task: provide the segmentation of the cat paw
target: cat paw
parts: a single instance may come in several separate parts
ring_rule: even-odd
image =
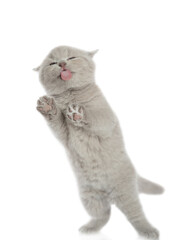
[[[66,111],[66,117],[72,122],[76,125],[81,125],[79,124],[85,123],[84,118],[84,113],[83,108],[77,105],[73,104],[71,105],[69,105]]]
[[[87,225],[82,226],[79,230],[81,233],[94,233],[99,231],[99,229],[98,228]]]
[[[154,240],[158,240],[159,238],[159,231],[157,229],[153,228],[153,229],[141,231],[139,233],[140,236],[146,239]]]
[[[47,96],[43,96],[42,98],[41,96],[37,102],[37,110],[46,117],[50,120],[54,117],[53,116],[57,115],[57,110],[55,102],[53,98]]]

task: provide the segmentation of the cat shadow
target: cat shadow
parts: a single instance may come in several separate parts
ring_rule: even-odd
[[[108,236],[100,232],[99,233],[89,234],[89,235],[87,234],[79,233],[79,239],[82,240],[111,240],[113,239]],[[137,236],[137,237],[133,239],[135,240],[147,240],[147,239],[141,236]]]
[[[78,239],[83,240],[113,240],[106,235],[100,232],[99,233],[93,234],[88,234],[90,235],[87,234],[79,233],[79,237],[81,237]]]

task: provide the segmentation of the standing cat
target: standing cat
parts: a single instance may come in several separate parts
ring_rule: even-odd
[[[95,66],[92,59],[96,51],[92,52],[88,52],[66,46],[62,46],[53,49],[38,68],[40,80],[48,95],[40,98],[37,104],[37,109],[46,118],[47,122],[57,137],[63,144],[67,150],[71,163],[76,175],[81,199],[84,206],[87,211],[92,218],[88,223],[79,229],[83,232],[92,232],[100,230],[108,221],[110,216],[111,204],[115,204],[126,216],[130,223],[132,224],[139,234],[148,238],[158,239],[159,235],[158,231],[149,223],[145,216],[139,200],[139,193],[158,194],[163,193],[163,187],[142,178],[137,174],[126,152],[123,141],[122,135],[117,118],[111,109],[102,93],[96,84],[94,78]]]

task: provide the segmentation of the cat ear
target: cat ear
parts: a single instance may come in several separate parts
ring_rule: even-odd
[[[89,56],[93,58],[95,54],[99,51],[97,48],[96,50],[89,52],[88,53]]]
[[[32,69],[35,71],[39,71],[40,70],[40,66],[37,67]]]

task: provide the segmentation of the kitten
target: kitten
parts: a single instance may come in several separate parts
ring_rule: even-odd
[[[81,199],[84,206],[87,211],[92,218],[88,223],[79,229],[83,232],[92,232],[100,230],[109,220],[111,208],[111,204],[115,204],[124,214],[140,235],[149,238],[158,239],[159,235],[158,231],[149,223],[144,214],[139,198],[139,193],[155,194],[159,194],[163,192],[163,187],[144,179],[137,174],[126,152],[124,145],[121,131],[119,125],[118,120],[95,82],[94,74],[95,70],[95,66],[92,58],[97,51],[88,52],[66,46],[62,46],[53,49],[38,68],[40,80],[48,95],[40,98],[37,103],[37,109],[45,118],[50,127],[58,138],[66,148],[77,179]]]

